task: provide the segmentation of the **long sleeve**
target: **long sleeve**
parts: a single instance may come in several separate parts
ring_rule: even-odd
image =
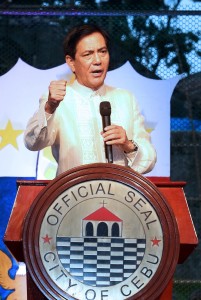
[[[136,171],[143,174],[144,173],[150,172],[153,168],[156,162],[156,152],[151,142],[151,139],[150,135],[146,130],[144,122],[144,118],[140,112],[137,104],[134,98],[133,101],[133,134],[131,139],[134,141],[137,146],[137,151],[135,152],[130,153],[126,154],[127,160],[128,158],[128,165]]]
[[[123,160],[123,155],[126,160],[124,160],[124,165],[128,165],[130,167],[134,170],[142,174],[150,172],[153,168],[156,162],[156,152],[151,142],[151,138],[145,127],[144,118],[139,109],[138,104],[135,98],[132,94],[127,91],[120,89],[116,89],[110,92],[112,93],[108,96],[111,100],[112,106],[112,112],[113,116],[112,121],[115,124],[121,125],[126,131],[128,139],[134,141],[138,148],[136,151],[126,154],[114,147],[113,151],[116,160],[120,165]]]
[[[24,138],[25,146],[30,150],[35,151],[43,149],[45,147],[53,145],[54,142],[56,137],[56,129],[55,114],[49,115],[46,113],[44,107],[47,100],[47,96],[45,95],[40,99],[40,103],[39,108],[30,119],[27,125],[26,129],[24,133]]]

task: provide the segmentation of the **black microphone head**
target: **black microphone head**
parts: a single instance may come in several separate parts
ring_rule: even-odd
[[[110,116],[111,114],[111,106],[109,101],[102,101],[100,104],[100,112],[101,116]]]

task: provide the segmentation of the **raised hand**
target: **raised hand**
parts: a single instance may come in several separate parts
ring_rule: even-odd
[[[64,98],[66,93],[66,89],[67,81],[63,80],[59,80],[57,81],[51,81],[49,87],[49,92],[48,101],[46,102],[45,109],[46,112],[52,114],[56,109]]]

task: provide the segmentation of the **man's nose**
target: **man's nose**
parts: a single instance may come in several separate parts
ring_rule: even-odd
[[[101,59],[99,53],[94,53],[93,62],[97,64],[97,63],[101,63]]]

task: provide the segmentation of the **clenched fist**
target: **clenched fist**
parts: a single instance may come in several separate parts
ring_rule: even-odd
[[[64,98],[66,93],[66,89],[67,81],[63,80],[59,80],[57,81],[52,81],[49,86],[49,92],[48,101],[46,102],[45,109],[46,112],[52,114],[56,109]]]

